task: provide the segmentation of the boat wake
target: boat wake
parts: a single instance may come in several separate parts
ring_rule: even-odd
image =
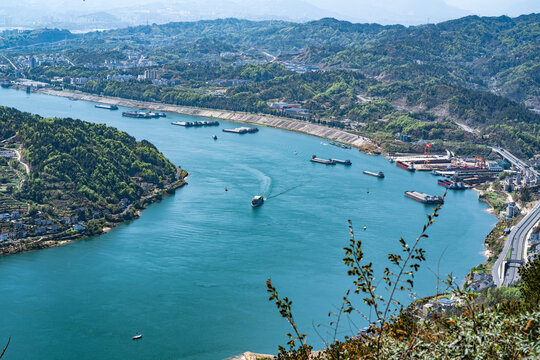
[[[272,181],[271,177],[265,174],[261,171],[255,168],[245,166],[243,168],[252,174],[255,175],[260,182],[259,193],[257,194],[261,194],[265,199],[269,195],[271,191]]]
[[[268,197],[268,199],[276,198],[277,197],[293,190],[303,185],[301,183],[279,193]]]

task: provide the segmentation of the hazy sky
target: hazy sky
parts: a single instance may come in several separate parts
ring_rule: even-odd
[[[157,23],[228,17],[234,17],[258,20],[263,19],[280,19],[298,21],[314,20],[324,17],[333,17],[354,22],[375,22],[383,24],[399,24],[410,25],[448,20],[472,14],[488,16],[508,15],[516,16],[540,11],[540,0],[83,0],[0,0],[0,26],[65,26],[69,29],[69,23],[79,21],[74,17],[99,12],[107,12],[106,16],[94,17],[88,22],[103,23],[108,27],[126,26],[126,24]]]
[[[500,15],[504,14],[515,15],[540,11],[540,1],[536,0],[442,0],[445,4],[474,13],[481,15]],[[151,4],[156,2],[156,0],[62,0],[19,0],[14,2],[19,4],[23,8],[26,4],[30,4],[59,9],[74,8],[111,9],[128,6]],[[317,6],[321,8],[340,9],[345,13],[351,2],[346,0],[305,0],[303,1]],[[357,0],[358,3],[368,3],[375,7],[385,8],[408,3],[422,5],[427,2],[437,2],[437,0],[425,1],[389,0],[383,0],[369,1]],[[215,3],[233,3],[238,2],[237,0],[216,0]],[[197,3],[198,0],[194,0],[189,2]],[[272,0],[267,1],[271,4]],[[161,2],[167,3],[166,0]]]

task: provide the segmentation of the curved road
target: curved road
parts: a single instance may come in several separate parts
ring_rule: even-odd
[[[515,282],[519,279],[518,269],[520,265],[519,263],[512,263],[508,264],[506,274],[502,274],[502,279],[500,273],[504,271],[501,267],[509,250],[511,249],[511,254],[509,260],[516,261],[524,261],[526,249],[524,248],[525,244],[525,240],[528,233],[536,224],[540,219],[540,201],[534,207],[511,231],[507,238],[502,251],[492,269],[492,274],[494,282],[497,286],[508,286]]]

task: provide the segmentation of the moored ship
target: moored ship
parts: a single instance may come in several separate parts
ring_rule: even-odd
[[[258,128],[252,127],[238,127],[240,128],[228,129],[222,129],[223,132],[238,133],[238,134],[255,133],[259,131]]]
[[[378,171],[377,173],[365,170],[364,172],[363,170],[363,173],[369,175],[374,176],[380,178],[384,178],[385,175],[384,175],[383,171]]]
[[[328,165],[334,165],[336,164],[335,160],[331,159],[327,159],[317,158],[316,155],[312,155],[312,158],[309,160],[312,162],[320,163]]]
[[[416,170],[413,164],[412,163],[408,164],[404,162],[400,161],[396,161],[396,165],[401,168],[409,171],[414,172]]]
[[[189,127],[193,127],[212,126],[219,126],[219,122],[217,121],[198,121],[188,122],[182,121],[178,121],[176,122],[171,122],[172,125],[182,126]]]
[[[109,110],[118,110],[118,107],[116,105],[102,104],[96,104],[95,107],[97,108]]]
[[[405,196],[412,199],[425,204],[440,204],[443,202],[443,198],[441,196],[435,195],[431,195],[414,191],[405,191]]]
[[[150,118],[150,115],[149,117],[148,113],[140,111],[129,111],[125,112],[122,112],[122,116],[126,117],[135,118]]]
[[[341,164],[349,166],[353,164],[352,163],[351,161],[347,159],[348,160],[343,160],[331,158],[330,160],[333,161],[338,164]]]
[[[440,179],[437,184],[445,187],[449,189],[457,190],[461,190],[465,189],[465,184],[464,186],[463,182],[457,181],[453,181],[446,179]]]

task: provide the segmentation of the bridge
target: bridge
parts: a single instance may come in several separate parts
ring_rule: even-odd
[[[518,268],[526,262],[526,255],[525,240],[527,235],[540,220],[540,201],[534,207],[511,231],[506,240],[502,251],[495,263],[492,269],[492,274],[494,282],[496,286],[508,286],[519,280]],[[510,257],[506,260],[506,256],[510,251]]]

